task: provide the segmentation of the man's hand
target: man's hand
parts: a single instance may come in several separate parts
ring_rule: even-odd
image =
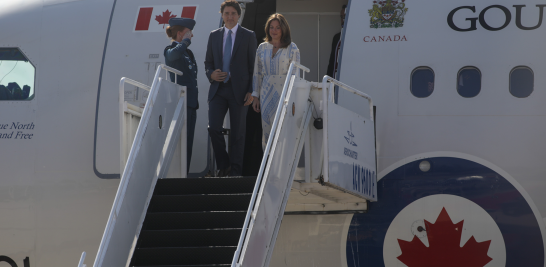
[[[259,113],[260,111],[260,101],[258,97],[254,97],[254,102],[253,100],[252,106],[255,112]]]
[[[219,69],[216,69],[216,70],[212,72],[211,77],[212,80],[219,82],[223,82],[227,77],[228,72],[223,72]]]
[[[250,94],[252,93],[247,93],[244,99],[245,102],[244,105],[245,106],[251,105],[253,103],[254,97]]]

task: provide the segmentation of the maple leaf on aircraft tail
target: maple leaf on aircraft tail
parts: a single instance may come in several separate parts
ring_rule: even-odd
[[[163,24],[163,28],[165,28],[165,25],[168,24],[170,19],[176,17],[176,15],[171,15],[171,12],[167,9],[166,11],[161,14],[163,15],[156,15],[156,17],[155,19],[160,25]]]
[[[414,236],[411,242],[397,239],[403,254],[397,257],[400,261],[409,267],[435,267],[439,266],[450,267],[458,267],[462,266],[471,267],[483,267],[493,259],[487,255],[491,240],[478,243],[473,236],[460,248],[460,244],[464,220],[454,225],[445,208],[443,208],[434,224],[425,220],[425,226],[430,247],[426,247],[417,236]]]

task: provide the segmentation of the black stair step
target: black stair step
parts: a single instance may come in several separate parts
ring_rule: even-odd
[[[235,178],[191,178],[169,179],[158,179],[154,192],[154,195],[182,195],[205,194],[228,194],[253,193],[256,177],[237,177]]]
[[[212,265],[149,265],[143,266],[139,265],[138,267],[224,267],[231,266],[231,264],[216,264]],[[132,264],[131,266],[133,266]]]
[[[235,245],[234,247],[208,247],[186,248],[141,248],[135,249],[131,263],[131,266],[147,266],[182,265],[203,265],[226,264],[231,264],[236,249]]]
[[[157,195],[152,197],[148,210],[148,213],[161,212],[185,212],[208,211],[244,211],[248,210],[251,197],[251,194],[240,194],[236,195]]]
[[[210,230],[151,230],[153,231],[146,230],[141,232],[139,238],[137,247],[140,248],[163,247],[190,247],[213,246],[237,246],[241,233],[241,229],[214,229]]]
[[[164,213],[147,213],[143,226],[143,230],[164,230],[187,229],[207,229],[230,228],[242,228],[246,214],[246,211],[237,211],[235,212],[186,212]]]

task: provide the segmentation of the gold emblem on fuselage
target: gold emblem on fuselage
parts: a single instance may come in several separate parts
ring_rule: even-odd
[[[404,17],[407,12],[408,8],[405,7],[405,0],[385,0],[383,1],[373,1],[373,5],[372,9],[368,10],[370,17],[370,28],[395,28],[402,27],[404,22]]]

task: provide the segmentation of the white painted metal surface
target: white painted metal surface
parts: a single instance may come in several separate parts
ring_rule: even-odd
[[[317,183],[320,181],[323,171],[323,129],[318,129],[314,126],[315,120],[312,120],[305,143],[305,176],[302,180],[306,183]],[[323,108],[323,98],[322,87],[323,85],[320,81],[313,84],[311,89],[310,98],[315,108],[314,109],[313,117],[316,119],[321,119],[324,117]]]
[[[305,215],[285,215],[276,241],[275,247],[269,267],[315,267],[319,266],[340,267],[346,267],[349,260],[352,266],[366,266],[362,265],[353,264],[354,257],[350,256],[350,252],[356,252],[365,248],[347,247],[348,233],[353,218],[353,214],[329,214],[311,215],[307,214]]]
[[[108,45],[105,51],[102,75],[102,84],[98,101],[97,126],[96,163],[97,171],[103,174],[116,174],[120,168],[118,162],[119,144],[109,136],[118,136],[118,118],[110,116],[118,111],[117,102],[111,100],[117,98],[117,85],[122,77],[129,77],[141,83],[151,85],[157,66],[164,62],[163,52],[165,47],[171,43],[170,39],[166,36],[165,29],[156,20],[156,13],[151,16],[150,20],[155,30],[159,24],[159,31],[134,31],[141,7],[152,7],[157,10],[159,15],[166,11],[168,6],[197,6],[195,17],[197,22],[193,31],[194,35],[190,47],[196,59],[198,70],[197,82],[199,90],[198,98],[200,107],[197,111],[197,118],[195,130],[195,137],[190,172],[198,174],[204,171],[206,175],[208,154],[207,150],[200,148],[207,147],[208,137],[207,127],[208,123],[207,106],[208,89],[209,81],[205,74],[204,65],[207,41],[210,32],[218,28],[221,17],[219,13],[221,0],[161,0],[157,1],[143,0],[116,0],[114,11],[111,3],[109,12],[113,12],[109,33]],[[139,101],[129,103],[140,107],[147,91],[139,90]],[[174,10],[170,9],[171,15],[181,16]],[[135,86],[127,86],[126,90],[134,90]],[[110,160],[115,155],[116,161]],[[100,25],[101,29],[108,28]],[[108,23],[108,18],[104,19]]]
[[[294,75],[288,75],[283,89],[272,128],[272,132],[265,149],[264,158],[262,162],[254,191],[244,224],[242,233],[232,266],[267,266],[268,259],[272,252],[277,232],[281,221],[295,171],[295,161],[299,156],[303,143],[303,135],[308,124],[312,109],[308,99],[311,87],[311,83],[299,78]],[[292,74],[300,69],[309,72],[307,68],[293,62],[288,73]]]
[[[121,157],[120,172],[122,174],[130,152],[142,115],[144,109],[134,105],[126,101],[124,101],[122,105],[122,113],[120,129],[120,141],[121,149],[120,153]],[[180,137],[180,138],[172,159],[170,167],[166,178],[176,178],[183,177],[187,171],[187,161],[182,160],[185,156],[187,143],[182,141],[187,137],[185,129]],[[120,88],[120,94],[124,92],[124,83],[130,84],[147,91],[150,91],[150,87],[124,77],[121,81]],[[186,86],[182,86],[182,90],[186,90]]]
[[[86,265],[84,263],[86,255],[86,252],[84,251],[81,256],[80,259],[78,266],[79,267],[85,267]]]
[[[166,70],[165,73],[172,72],[179,75],[183,73],[163,65],[161,65],[157,70],[149,97],[144,110],[127,163],[124,170],[121,182],[95,261],[94,266],[125,266],[129,260],[139,235],[147,208],[156,183],[157,179],[166,175],[178,137],[185,121],[185,103],[184,92],[181,86],[159,77],[162,70]]]
[[[324,182],[332,186],[372,201],[377,201],[377,178],[376,161],[375,138],[375,128],[373,118],[373,103],[371,98],[365,94],[326,75],[323,80],[324,118],[323,144],[324,150]],[[345,108],[333,103],[333,85],[352,93],[358,97],[360,104],[367,102],[369,108],[370,116],[367,118]],[[326,85],[329,80],[330,86]]]
[[[537,232],[532,235],[542,240],[531,247],[527,240],[504,238],[507,250],[525,246],[535,251],[543,259],[534,262],[535,266],[544,266],[545,230],[543,220],[546,216],[545,177],[546,143],[542,141],[546,128],[546,107],[543,103],[545,99],[546,67],[543,50],[545,24],[538,23],[542,16],[537,1],[523,0],[492,1],[405,1],[407,11],[403,27],[393,28],[372,28],[367,11],[374,8],[373,1],[351,1],[343,49],[340,82],[352,85],[364,84],[377,107],[376,113],[379,184],[383,179],[404,176],[395,173],[404,165],[432,158],[447,158],[462,159],[487,167],[505,178],[514,188],[513,195],[522,194],[522,202],[533,210],[524,217],[535,219]],[[534,74],[534,91],[526,98],[515,97],[510,93],[511,70],[519,66],[528,66]],[[468,66],[477,67],[481,73],[479,93],[474,97],[462,97],[458,91],[458,72]],[[430,87],[432,91],[429,97],[417,97],[412,94],[412,73],[419,67],[429,67],[435,75]],[[426,194],[436,194],[443,186],[437,183],[436,176],[426,177],[422,175],[421,185],[407,183],[410,189],[418,188],[417,195],[430,189]],[[353,94],[340,91],[339,104],[364,116],[368,111],[356,102]],[[449,26],[449,14],[462,6],[469,6],[473,9],[461,9],[454,13],[453,22],[457,27],[468,29],[474,24],[476,29],[465,32],[457,31]],[[391,267],[388,262],[397,257],[385,242],[384,264]],[[437,219],[438,211],[423,205],[423,214]],[[465,228],[475,216],[468,212],[465,218],[451,217],[454,222],[465,220]],[[468,233],[477,236],[495,227],[485,226]],[[523,225],[524,216],[514,216],[509,219],[512,223]],[[533,265],[522,259],[505,266]],[[525,27],[537,25],[537,30],[523,30],[518,25],[518,20]],[[392,227],[401,233],[408,230],[393,223]],[[473,191],[469,189],[464,193],[483,194],[487,189]],[[486,23],[500,30],[493,31],[485,28]],[[459,205],[457,213],[466,209],[465,205]],[[487,210],[503,218],[502,212]],[[518,14],[516,5],[525,5]],[[492,235],[481,240],[494,240]],[[360,253],[361,266],[365,257]],[[393,199],[380,194],[379,204],[383,197]],[[386,228],[392,222],[385,220]],[[493,183],[484,188],[493,188]],[[522,237],[520,228],[517,235]],[[407,205],[402,200],[399,205]]]
[[[121,164],[121,169],[120,173],[122,173],[128,158],[132,144],[138,128],[143,111],[143,108],[138,107],[131,104],[124,100],[123,107],[123,111],[121,129]]]
[[[87,252],[87,266],[92,265],[120,182],[119,119],[118,85],[121,77],[130,77],[144,84],[151,85],[157,66],[164,61],[163,48],[170,43],[164,32],[133,32],[139,6],[170,5],[199,5],[191,48],[195,55],[199,70],[198,77],[200,108],[197,112],[196,136],[192,172],[200,172],[206,168],[206,150],[207,128],[207,102],[208,80],[204,74],[203,64],[209,32],[217,28],[220,20],[219,7],[223,0],[85,0],[81,1],[63,0],[30,0],[26,1],[0,1],[0,32],[3,37],[0,41],[1,47],[19,47],[36,67],[36,98],[31,101],[0,101],[0,124],[33,123],[36,128],[23,132],[35,135],[29,140],[2,139],[0,161],[2,171],[0,183],[2,219],[0,223],[0,255],[10,256],[19,266],[24,266],[23,260],[29,256],[31,266],[68,266],[77,263],[83,250]],[[77,16],[83,23],[70,23],[71,16]],[[72,32],[86,32],[75,37],[71,36]],[[35,35],[21,32],[40,32]],[[0,130],[1,134],[13,131]],[[139,100],[145,90],[140,90]],[[255,32],[264,30],[259,26]],[[157,23],[152,15],[152,22]]]
[[[121,77],[132,77],[149,84],[156,65],[162,62],[161,51],[169,41],[163,32],[137,34],[132,31],[139,6],[157,4],[143,0],[98,0],[94,1],[30,0],[26,1],[0,1],[0,22],[3,47],[19,47],[36,67],[36,99],[27,102],[7,101],[0,104],[0,123],[10,125],[15,122],[35,123],[33,140],[1,140],[1,166],[2,214],[0,251],[23,266],[23,259],[28,256],[33,266],[67,266],[76,262],[84,249],[93,260],[120,180],[103,178],[116,178],[119,170],[118,110],[117,86]],[[370,17],[366,14],[373,6],[372,1],[354,1],[350,5],[345,30],[341,82],[355,86],[365,83],[377,106],[377,141],[379,178],[410,161],[428,157],[444,157],[459,153],[466,159],[492,166],[521,187],[539,219],[546,215],[544,169],[546,145],[542,140],[545,132],[544,77],[544,56],[541,52],[544,24],[536,30],[524,31],[515,26],[515,4],[524,5],[522,23],[529,26],[536,25],[539,17],[537,1],[509,0],[460,3],[452,1],[406,1],[408,11],[404,27],[385,29],[368,28]],[[465,27],[486,7],[494,4],[507,6],[512,14],[512,19],[507,28],[494,32],[485,30],[477,21],[477,31],[463,33],[454,31],[447,26],[446,17],[451,10],[463,5],[476,5],[476,13],[462,9],[455,18],[456,26]],[[197,45],[206,42],[210,30],[218,27],[220,0],[159,0],[158,4],[200,4],[192,48],[198,61],[203,63],[205,47]],[[515,98],[509,94],[509,74],[512,68],[523,64],[531,67],[535,75],[535,91],[528,99]],[[482,91],[476,98],[468,99],[459,96],[455,88],[457,71],[468,65],[478,66],[483,75]],[[411,71],[420,66],[430,66],[435,72],[435,92],[428,98],[414,98],[409,90]],[[201,88],[196,136],[206,136],[206,78],[200,65],[199,84]],[[331,0],[287,1],[283,12],[305,12]],[[341,92],[340,105],[359,113],[364,107],[350,103],[354,95]],[[294,250],[295,246],[310,246],[318,239],[287,239],[286,251]],[[495,26],[501,26],[504,18],[499,10],[491,9],[485,18]],[[364,42],[365,36],[388,39],[405,36],[406,42]],[[325,261],[309,260],[286,264],[290,266],[312,266],[302,264],[310,261],[316,266],[333,266]],[[312,230],[314,226],[327,227],[328,222],[314,224],[301,220],[302,229]],[[206,164],[202,153],[192,164],[198,172]],[[66,14],[76,14],[84,24],[67,23]],[[296,41],[303,54],[317,55]],[[72,39],[67,33],[83,30],[84,34]],[[280,263],[290,252],[276,254]],[[40,31],[39,36],[19,33]],[[198,140],[195,147],[203,147],[204,143]],[[338,233],[340,238],[346,235],[346,231]],[[318,146],[309,147],[311,154]],[[98,116],[98,127],[93,126]],[[292,28],[295,22],[289,18]],[[157,54],[158,58],[148,57]]]
[[[198,110],[191,172],[197,173],[203,171],[207,165],[207,146],[207,104],[208,80],[203,69],[208,33],[219,27],[221,0],[42,0],[0,1],[0,23],[1,47],[18,47],[36,68],[36,97],[31,101],[0,101],[0,124],[33,123],[35,128],[23,132],[33,135],[32,139],[23,140],[7,139],[0,140],[1,153],[0,158],[1,173],[0,188],[2,192],[0,234],[0,255],[6,255],[23,267],[26,256],[30,258],[31,266],[68,266],[76,263],[83,250],[87,252],[87,266],[92,265],[120,182],[119,106],[118,95],[120,77],[130,77],[144,84],[150,85],[158,65],[164,61],[163,50],[170,42],[164,32],[134,32],[139,7],[162,5],[199,5],[191,47],[198,63],[199,99],[201,106]],[[73,23],[73,16],[86,23]],[[138,95],[140,100],[146,91],[141,89]],[[14,131],[0,129],[1,134]],[[39,34],[20,34],[25,32],[39,32]],[[73,32],[86,32],[74,37]],[[257,27],[256,32],[263,31],[263,27]],[[151,21],[158,24],[153,15]],[[2,83],[10,79],[9,74]],[[126,86],[130,91],[134,86]],[[322,57],[328,57],[328,51]],[[141,103],[132,103],[139,107]]]
[[[362,212],[367,210],[367,203],[365,199],[334,187],[321,185],[318,181],[307,183],[294,181],[285,210],[285,214],[294,214],[314,212],[337,212],[341,213],[346,212]]]
[[[318,129],[314,127],[315,120],[311,119],[309,123],[308,130],[305,139],[304,149],[301,153],[305,160],[303,166],[299,165],[298,166],[285,211],[289,214],[312,212],[361,212],[367,210],[367,204],[366,200],[347,191],[338,187],[332,187],[325,183],[320,184],[323,178],[323,156],[321,156],[323,144],[323,129]],[[323,118],[323,96],[322,89],[323,83],[313,81],[310,94],[310,100],[314,108],[312,114],[313,119]]]
[[[127,101],[123,101],[125,92],[125,85],[126,83],[145,90],[150,92],[151,88],[146,85],[136,81],[123,77],[120,81],[119,91],[120,107],[119,105],[120,111],[119,110],[120,118],[120,165],[120,173],[122,173],[125,167],[133,141],[141,116],[142,118],[143,109],[128,103]]]

